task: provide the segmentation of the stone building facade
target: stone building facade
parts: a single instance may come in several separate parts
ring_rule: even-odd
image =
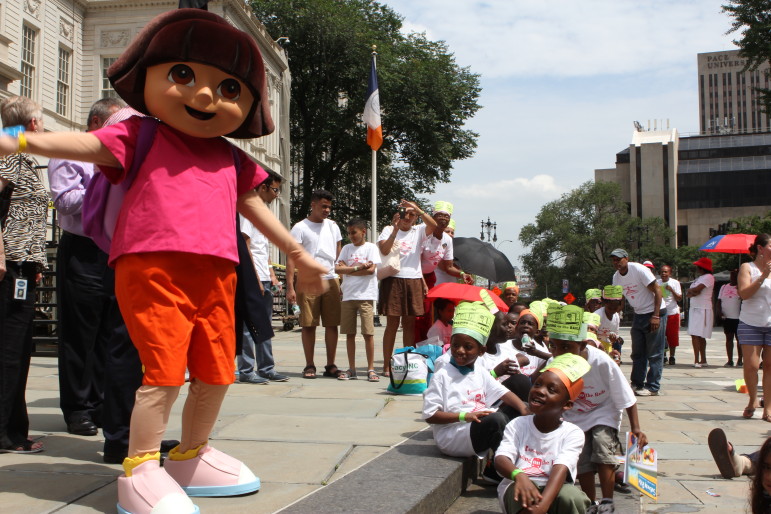
[[[0,0],[0,99],[13,95],[29,96],[43,106],[46,131],[84,131],[88,110],[94,101],[115,94],[106,77],[106,70],[148,21],[158,14],[177,8],[178,0]],[[242,149],[264,167],[268,167],[288,178],[290,174],[289,159],[289,126],[290,78],[287,55],[256,18],[243,0],[212,0],[208,9],[254,37],[263,55],[270,92],[271,112],[277,128],[273,134],[253,140],[232,140]],[[285,224],[289,223],[289,194],[286,186],[273,206],[274,211]]]

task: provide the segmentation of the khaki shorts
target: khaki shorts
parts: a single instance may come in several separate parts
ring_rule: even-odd
[[[300,308],[299,325],[302,327],[318,327],[320,319],[322,326],[327,327],[339,326],[340,322],[341,310],[341,301],[339,279],[328,279],[324,281],[330,286],[327,291],[320,295],[312,295],[301,292],[297,293],[298,304]]]
[[[374,335],[374,300],[351,300],[341,302],[341,314],[340,333],[345,334],[356,334],[356,317],[359,313],[361,321],[361,334],[366,336],[369,335]]]
[[[602,425],[597,425],[585,433],[585,442],[577,466],[577,473],[580,475],[586,473],[597,471],[597,464],[619,465],[616,456],[621,454],[621,445],[618,438],[618,431],[614,428]]]

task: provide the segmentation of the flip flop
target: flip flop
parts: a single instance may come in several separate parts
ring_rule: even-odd
[[[334,363],[330,365],[325,365],[324,367],[325,371],[323,372],[323,376],[333,378],[339,378],[344,372],[338,368]]]
[[[728,479],[735,478],[736,476],[731,457],[731,452],[728,447],[728,443],[724,430],[717,428],[711,431],[708,436],[708,445],[714,460],[723,478]]]
[[[38,453],[44,451],[44,446],[42,442],[38,441],[27,440],[27,441],[9,448],[4,448],[0,449],[0,453],[21,454],[27,454]]]

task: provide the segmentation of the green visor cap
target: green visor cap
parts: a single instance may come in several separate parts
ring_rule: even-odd
[[[491,313],[489,308],[482,302],[462,302],[455,308],[455,315],[453,319],[453,327],[452,334],[462,334],[470,336],[482,345],[486,344],[491,329],[495,320],[495,316]]]
[[[603,290],[602,297],[605,299],[614,300],[618,300],[622,299],[623,293],[623,287],[614,285],[606,285]]]
[[[449,214],[451,217],[454,209],[452,203],[444,201],[436,201],[434,205],[433,213],[443,212]]]
[[[588,289],[585,293],[585,297],[587,301],[594,299],[600,299],[602,296],[602,292],[598,289]]]
[[[586,325],[583,321],[584,312],[582,308],[574,305],[568,305],[550,304],[548,310],[548,328],[551,338],[570,341],[582,341],[586,340],[587,329]]]

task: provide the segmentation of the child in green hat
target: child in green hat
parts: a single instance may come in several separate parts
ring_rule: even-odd
[[[495,320],[488,307],[483,302],[461,302],[456,309],[452,334],[449,365],[443,367],[435,373],[428,388],[425,392],[422,417],[432,426],[435,441],[441,452],[447,455],[459,457],[478,456],[483,457],[489,449],[495,450],[500,442],[504,428],[510,419],[504,412],[497,412],[491,407],[499,399],[522,414],[527,414],[527,407],[519,398],[495,380],[487,370],[477,365],[477,359],[485,352],[485,344]]]
[[[584,357],[592,368],[584,377],[584,389],[575,400],[572,408],[564,413],[564,419],[576,425],[584,432],[585,441],[578,463],[578,479],[582,488],[592,502],[596,495],[594,475],[598,473],[602,495],[600,503],[586,512],[597,513],[614,512],[613,499],[615,480],[615,470],[618,464],[617,457],[621,452],[621,445],[618,436],[623,410],[627,412],[631,431],[637,439],[640,449],[647,444],[647,437],[640,429],[635,395],[620,369],[605,352],[592,346],[587,346],[586,324],[582,323],[583,313],[581,307],[550,305],[548,314],[551,342],[551,349],[555,359],[562,355],[571,354]]]
[[[584,442],[584,434],[579,427],[562,419],[565,413],[570,410],[583,388],[583,377],[590,369],[589,363],[578,355],[565,354],[551,360],[535,381],[529,395],[529,407],[534,416],[516,418],[506,426],[503,439],[496,453],[495,462],[496,469],[504,478],[498,488],[498,497],[504,513],[537,512],[583,514],[590,505],[590,499],[574,484],[577,474],[577,464]]]

